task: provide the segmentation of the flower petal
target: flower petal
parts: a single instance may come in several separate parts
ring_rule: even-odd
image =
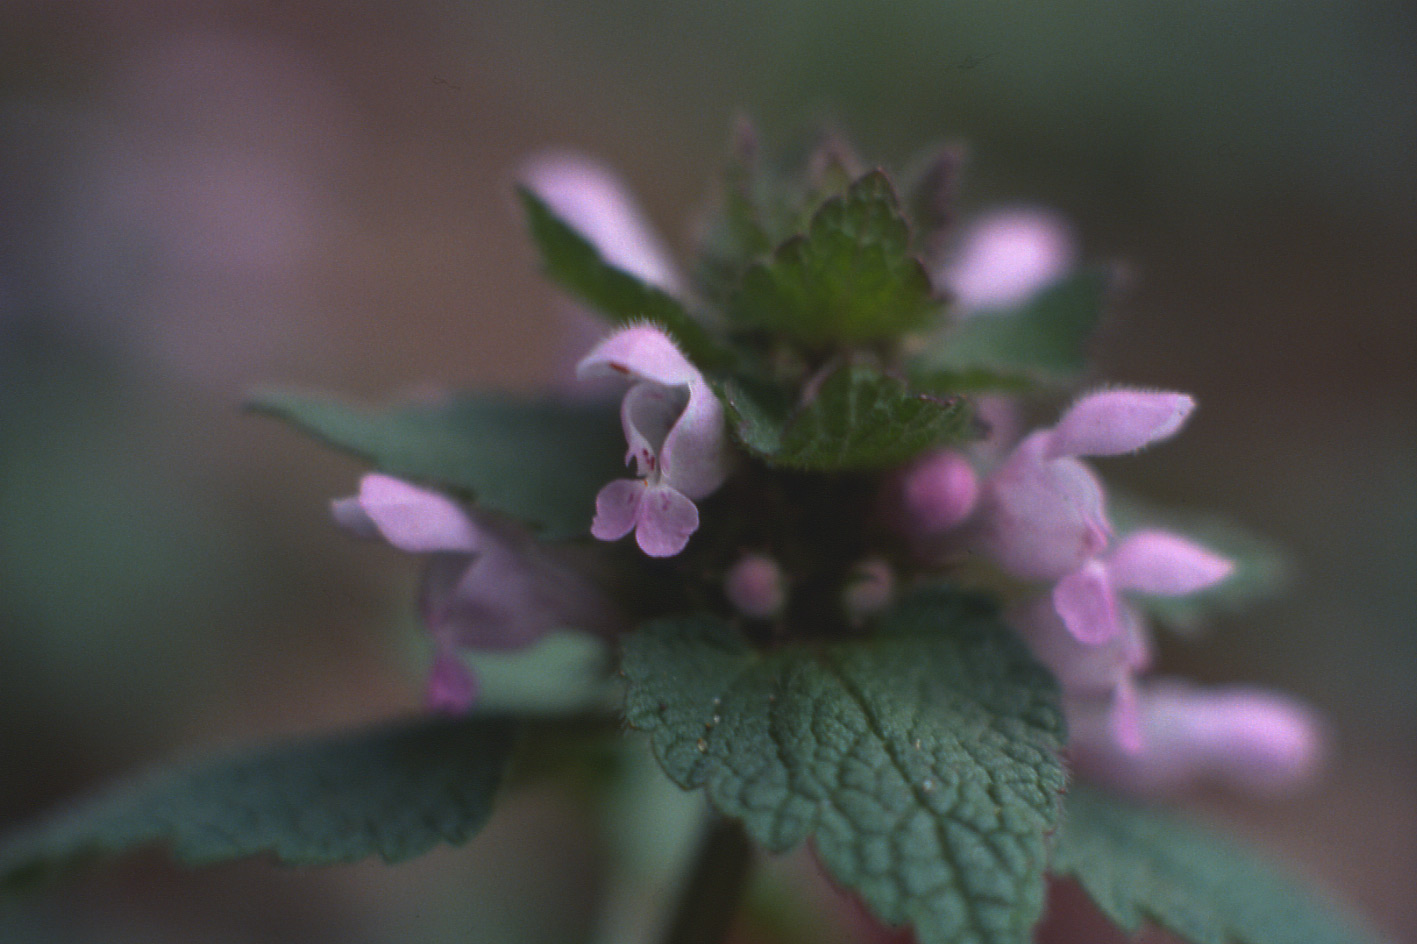
[[[1026,301],[1035,293],[1063,276],[1073,264],[1077,249],[1067,223],[1057,214],[1042,209],[1020,208],[993,213],[979,220],[969,227],[954,261],[942,273],[943,280],[965,312],[1013,307]]]
[[[1091,561],[1080,570],[1059,580],[1052,592],[1053,604],[1064,624],[1075,639],[1085,644],[1096,645],[1111,641],[1121,635],[1123,628],[1118,609],[1118,603],[1105,567],[1097,561]]]
[[[702,381],[702,375],[679,350],[670,337],[661,329],[652,325],[634,325],[619,330],[605,339],[583,358],[577,367],[577,376],[583,379],[618,375],[668,386],[687,385]]]
[[[661,485],[644,488],[636,534],[637,541],[642,550],[651,557],[669,557],[680,553],[699,526],[698,510],[692,501],[671,487]]]
[[[631,387],[624,397],[621,410],[622,425],[629,449],[628,456],[635,459],[639,476],[646,476],[656,469],[661,451],[669,434],[683,413],[689,399],[689,390],[682,386],[670,387],[643,381]]]
[[[1234,563],[1178,535],[1158,530],[1142,530],[1134,533],[1121,540],[1107,559],[1107,567],[1114,586],[1119,590],[1171,596],[1185,595],[1215,585],[1230,576],[1234,570]]]
[[[477,685],[475,677],[451,647],[440,647],[430,671],[426,699],[428,709],[433,712],[446,715],[460,715],[466,713],[476,701]]]
[[[1106,547],[1111,531],[1105,512],[1105,497],[1101,483],[1086,465],[1075,459],[1045,459],[1042,453],[1048,442],[1046,433],[1034,433],[1023,441],[987,481],[981,495],[975,544],[1011,573],[1027,579],[1056,580],[1078,569]]]
[[[636,528],[643,513],[643,504],[647,487],[644,481],[622,479],[611,482],[602,488],[596,497],[596,513],[591,526],[591,534],[600,540],[611,541],[620,539]]]
[[[1128,453],[1171,436],[1179,431],[1194,408],[1194,400],[1186,394],[1122,389],[1113,389],[1082,397],[1070,407],[1050,433],[1046,455],[1051,458],[1067,456],[1104,456]]]
[[[382,474],[368,474],[361,479],[358,506],[387,541],[395,547],[410,553],[471,552],[482,546],[484,540],[477,527],[459,505],[443,495]]]
[[[671,294],[680,293],[681,280],[665,247],[617,176],[601,164],[583,156],[571,153],[550,153],[535,158],[524,167],[521,176],[523,182],[563,220],[593,244],[607,263]]]

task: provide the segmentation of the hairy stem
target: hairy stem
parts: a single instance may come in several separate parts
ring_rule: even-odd
[[[677,908],[663,940],[664,944],[721,944],[726,940],[752,865],[752,847],[742,827],[737,821],[715,818],[708,827],[690,874],[686,878]]]

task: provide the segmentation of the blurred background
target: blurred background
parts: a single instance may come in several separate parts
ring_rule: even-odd
[[[523,2],[57,2],[0,0],[0,825],[15,822],[123,770],[190,749],[385,717],[417,707],[422,667],[408,622],[412,563],[348,540],[328,522],[327,499],[352,491],[358,468],[239,408],[244,392],[261,383],[297,384],[375,399],[452,386],[526,390],[554,383],[567,358],[556,295],[541,281],[508,189],[519,161],[544,148],[583,149],[618,167],[676,248],[685,248],[735,114],[753,115],[769,144],[791,143],[827,123],[849,133],[869,158],[899,164],[932,142],[968,144],[963,210],[1022,203],[1053,206],[1072,218],[1089,256],[1125,262],[1132,283],[1098,345],[1100,378],[1194,391],[1203,407],[1183,438],[1103,472],[1166,503],[1227,514],[1290,549],[1294,578],[1288,595],[1164,651],[1168,666],[1214,681],[1251,679],[1302,694],[1331,718],[1337,750],[1326,781],[1300,798],[1273,803],[1206,795],[1193,803],[1334,890],[1397,940],[1417,940],[1417,318],[1417,7],[1397,2],[1059,3],[830,0]],[[596,839],[573,798],[539,787],[513,795],[475,844],[395,869],[375,865],[301,874],[252,863],[187,874],[150,855],[0,911],[0,941],[581,941],[596,885]]]

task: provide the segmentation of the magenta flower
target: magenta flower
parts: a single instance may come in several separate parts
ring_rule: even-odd
[[[704,378],[661,329],[647,324],[620,329],[596,347],[579,364],[576,375],[584,379],[621,375],[634,381],[621,404],[622,425],[629,447],[625,462],[635,461],[638,479],[612,481],[598,493],[591,533],[600,540],[617,540],[634,530],[639,547],[649,556],[666,557],[680,553],[700,523],[694,500],[714,492],[726,476],[728,463],[722,406]]]
[[[1320,767],[1324,752],[1323,728],[1310,709],[1294,700],[1268,691],[1238,686],[1206,689],[1176,680],[1154,681],[1140,690],[1137,705],[1139,742],[1134,748],[1117,742],[1109,722],[1096,704],[1069,712],[1072,754],[1081,774],[1135,793],[1153,794],[1172,793],[1206,782],[1262,793],[1278,793],[1294,788],[1309,779]]]
[[[1035,657],[1052,671],[1063,690],[1063,703],[1070,721],[1078,710],[1090,712],[1106,735],[1125,750],[1140,750],[1142,738],[1137,699],[1137,677],[1149,667],[1152,657],[1152,643],[1144,622],[1134,609],[1123,605],[1118,613],[1122,631],[1108,641],[1098,644],[1081,643],[1064,625],[1048,594],[1009,610],[1007,620],[1029,645]]]
[[[1082,643],[1099,644],[1115,638],[1123,630],[1115,594],[1120,590],[1173,595],[1190,593],[1226,578],[1233,565],[1183,538],[1149,530],[1125,540],[1111,555],[1103,556],[1112,539],[1103,486],[1079,457],[1123,454],[1176,434],[1195,406],[1187,395],[1119,389],[1090,394],[1078,400],[1053,428],[1028,435],[987,479],[982,490],[975,543],[980,550],[1017,577],[1054,582],[1053,603],[1068,630]]]
[[[463,713],[476,701],[476,680],[458,655],[459,650],[512,650],[530,646],[552,629],[562,626],[599,630],[608,620],[609,609],[592,584],[511,526],[465,509],[445,496],[379,473],[361,478],[359,495],[332,503],[334,519],[349,530],[364,537],[380,537],[402,551],[427,557],[420,596],[421,616],[435,644],[435,657],[429,680],[428,702],[431,709],[445,713]]]

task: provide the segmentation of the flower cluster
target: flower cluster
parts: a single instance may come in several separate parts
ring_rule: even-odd
[[[1256,789],[1278,789],[1302,781],[1317,765],[1321,743],[1315,718],[1292,700],[1253,689],[1206,689],[1148,676],[1154,646],[1139,599],[1196,594],[1231,577],[1233,562],[1182,535],[1148,527],[1118,535],[1109,517],[1105,487],[1085,459],[1133,453],[1179,433],[1196,405],[1186,394],[1114,387],[1079,396],[1053,426],[1007,442],[1016,408],[1005,396],[981,399],[978,413],[990,419],[991,435],[976,443],[930,450],[882,478],[879,515],[900,546],[859,555],[845,566],[838,598],[847,625],[860,627],[904,586],[950,570],[938,561],[984,560],[1026,588],[1008,606],[1007,619],[1061,684],[1075,766],[1086,775],[1126,788],[1153,792],[1180,789],[1205,778]],[[476,699],[476,685],[458,652],[525,647],[559,624],[604,632],[616,625],[612,603],[591,582],[526,533],[405,482],[378,474],[365,477],[358,496],[335,503],[336,518],[356,533],[377,534],[399,549],[427,557],[421,608],[436,651],[428,700],[439,711],[465,711]],[[598,341],[576,366],[577,378],[628,382],[618,412],[634,477],[609,481],[597,495],[588,534],[612,543],[631,534],[649,559],[683,556],[702,525],[698,503],[715,493],[743,462],[732,440],[720,392],[663,326],[647,321],[623,325]],[[1013,210],[977,222],[953,255],[934,262],[936,291],[952,293],[960,320],[1000,318],[1067,276],[1077,255],[1071,235],[1055,217],[1041,211]],[[685,297],[684,280],[614,175],[592,162],[564,154],[533,161],[524,175],[528,188],[614,268],[673,296]],[[749,623],[786,620],[809,580],[778,557],[766,541],[741,537],[730,557],[707,567],[721,576],[721,599]],[[821,373],[803,385],[803,403],[810,403]]]

